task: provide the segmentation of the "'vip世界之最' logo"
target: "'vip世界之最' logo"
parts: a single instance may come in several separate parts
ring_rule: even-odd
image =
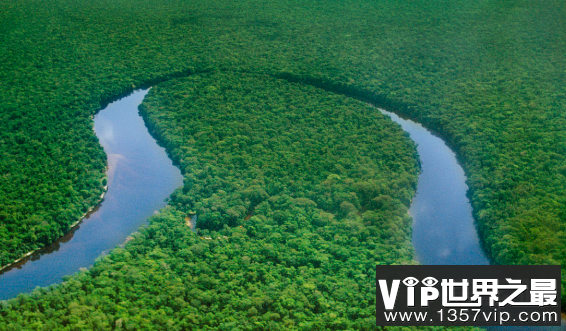
[[[474,325],[478,326],[499,325],[521,325],[525,326],[548,325],[560,325],[560,266],[377,266],[376,317],[377,325]]]

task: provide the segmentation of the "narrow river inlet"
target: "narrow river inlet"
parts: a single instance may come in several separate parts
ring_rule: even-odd
[[[94,130],[108,157],[108,190],[102,203],[69,233],[53,244],[3,270],[0,275],[0,300],[10,299],[21,293],[28,293],[38,286],[42,287],[61,282],[63,278],[93,264],[96,258],[122,243],[142,225],[147,223],[147,218],[166,205],[165,201],[177,187],[182,186],[183,178],[179,169],[175,167],[163,148],[159,146],[149,133],[142,118],[138,113],[138,107],[149,90],[135,92],[128,96],[110,104],[94,117]]]

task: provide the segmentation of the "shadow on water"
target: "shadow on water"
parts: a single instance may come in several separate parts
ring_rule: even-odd
[[[0,301],[15,297],[20,293],[28,293],[38,286],[42,287],[61,282],[63,278],[93,264],[96,258],[125,241],[128,236],[147,222],[147,218],[166,205],[165,200],[177,188],[183,185],[183,178],[179,169],[175,167],[163,148],[159,146],[149,133],[142,118],[138,115],[138,107],[149,90],[141,90],[110,104],[96,115],[94,119],[95,132],[108,157],[108,190],[102,203],[90,213],[73,229],[54,243],[5,269],[0,275]]]

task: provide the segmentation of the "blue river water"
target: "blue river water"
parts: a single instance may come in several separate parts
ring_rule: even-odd
[[[474,224],[471,205],[466,195],[468,188],[464,171],[458,163],[454,152],[438,137],[433,135],[421,125],[410,120],[404,119],[393,113],[380,109],[381,112],[391,117],[392,120],[401,125],[402,129],[409,133],[411,139],[416,143],[421,165],[422,172],[419,176],[416,194],[411,203],[409,212],[413,219],[413,233],[412,240],[415,250],[417,259],[421,264],[430,265],[489,265],[489,260],[482,250]]]
[[[61,282],[64,276],[72,274],[84,267],[90,267],[100,255],[121,244],[142,225],[147,223],[147,218],[166,205],[165,201],[177,187],[182,186],[183,177],[179,169],[175,167],[163,148],[159,146],[149,133],[142,118],[138,113],[138,107],[149,90],[135,92],[128,96],[110,104],[94,117],[94,129],[108,157],[108,189],[103,201],[94,211],[90,213],[69,233],[53,244],[3,270],[0,275],[0,301],[15,297],[20,293],[29,293],[36,287],[42,287]]]
[[[412,239],[417,259],[421,264],[430,265],[486,265],[491,264],[481,246],[474,223],[471,205],[466,195],[468,188],[464,171],[457,161],[455,153],[438,137],[434,135],[418,123],[401,118],[396,114],[379,109],[383,113],[389,116],[407,132],[416,144],[421,164],[421,173],[418,180],[417,190],[410,207],[409,212],[413,219],[413,232]],[[566,323],[562,319],[562,326],[552,327],[519,327],[513,326],[487,327],[488,330],[511,331],[566,331]]]
[[[122,243],[154,214],[166,204],[165,199],[184,182],[179,169],[172,164],[165,151],[150,135],[137,109],[148,90],[136,92],[109,105],[95,116],[95,131],[108,157],[108,190],[102,203],[69,233],[53,244],[0,272],[0,301],[12,298],[21,293],[29,293],[36,287],[42,287],[61,282],[63,278],[93,264],[96,258]],[[474,224],[471,205],[466,195],[467,190],[466,177],[454,154],[441,139],[435,136],[419,124],[381,109],[379,110],[400,125],[417,145],[421,166],[417,190],[409,211],[413,219],[413,242],[417,259],[420,263],[430,265],[487,265],[489,261],[481,247]],[[509,331],[518,330],[565,331],[564,322],[562,327],[508,327],[488,328]],[[196,216],[191,224],[196,224]]]

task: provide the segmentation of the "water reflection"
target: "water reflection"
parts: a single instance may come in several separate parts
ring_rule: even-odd
[[[421,125],[410,120],[404,119],[393,113],[380,109],[381,112],[389,116],[406,131],[417,145],[422,171],[419,177],[416,194],[411,204],[409,212],[413,219],[413,232],[412,239],[417,259],[421,264],[430,265],[489,265],[489,260],[482,250],[474,224],[471,205],[466,195],[468,188],[464,171],[458,163],[455,155],[441,139],[433,135]],[[515,326],[497,327],[487,327],[486,329],[493,331],[566,331],[566,323],[563,319],[561,327],[519,327]]]
[[[20,293],[29,292],[38,286],[47,286],[61,281],[64,276],[75,273],[81,268],[91,266],[98,256],[124,242],[129,235],[137,230],[155,212],[165,206],[165,199],[178,187],[183,183],[180,170],[172,164],[165,151],[149,134],[137,108],[148,91],[135,91],[131,95],[109,105],[95,116],[95,131],[108,156],[108,190],[102,203],[86,217],[71,231],[51,245],[37,252],[4,270],[0,275],[0,300],[11,298]]]
[[[383,113],[388,115],[406,131],[417,145],[422,172],[419,176],[416,194],[411,204],[409,212],[413,218],[413,243],[418,261],[423,264],[430,265],[488,265],[489,261],[482,250],[474,224],[471,205],[466,195],[468,188],[465,182],[466,178],[464,171],[458,163],[455,155],[440,138],[433,135],[419,124],[409,120],[403,119],[392,113],[380,110]]]

